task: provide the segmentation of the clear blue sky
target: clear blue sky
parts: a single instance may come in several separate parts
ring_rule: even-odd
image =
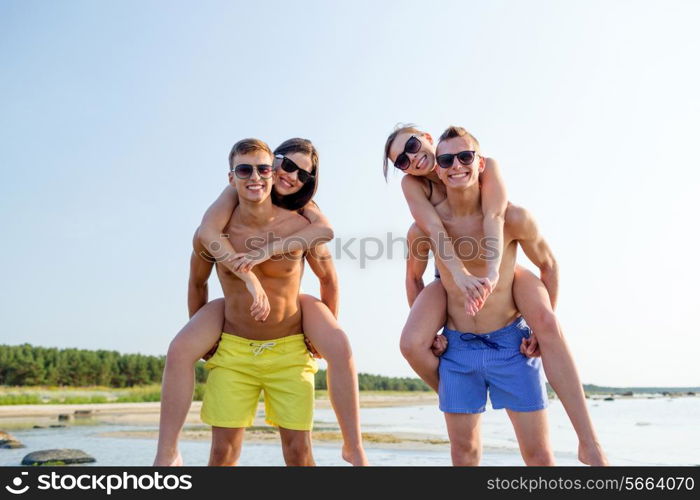
[[[501,162],[512,201],[531,209],[559,259],[562,275],[559,314],[585,382],[622,385],[700,385],[696,357],[700,344],[695,325],[698,308],[697,226],[700,156],[696,147],[700,124],[698,3],[690,1],[486,2],[270,2],[266,3],[142,1],[101,2],[1,0],[0,5],[0,215],[3,243],[0,249],[0,342],[162,354],[186,318],[186,288],[191,236],[205,209],[226,183],[227,151],[241,137],[258,136],[274,146],[292,135],[311,138],[320,150],[322,174],[317,201],[333,222],[338,238],[403,236],[411,221],[395,174],[386,185],[381,175],[382,144],[396,122],[414,122],[437,135],[449,124],[464,125],[480,139],[485,153]],[[350,336],[360,371],[406,376],[413,374],[398,351],[398,338],[408,312],[403,289],[404,261],[396,256],[359,266],[359,261],[340,259],[341,321]],[[303,279],[306,292],[318,289],[310,273]]]

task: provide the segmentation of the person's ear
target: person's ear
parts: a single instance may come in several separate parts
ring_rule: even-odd
[[[485,168],[486,164],[486,159],[482,156],[479,153],[479,172],[483,172]]]
[[[434,144],[434,142],[432,137],[429,133],[425,132],[424,135],[430,144]]]
[[[235,176],[234,171],[230,170],[228,173],[228,176],[229,184],[235,187]]]

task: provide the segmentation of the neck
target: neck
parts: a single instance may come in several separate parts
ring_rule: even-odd
[[[477,182],[467,188],[447,188],[447,199],[453,215],[458,216],[465,216],[478,214],[482,214],[480,191],[479,183]]]
[[[425,176],[428,180],[438,183],[438,182],[442,182],[437,174],[436,170],[434,168],[430,173]],[[435,167],[438,168],[440,167]]]
[[[270,196],[258,203],[248,201],[239,197],[239,215],[241,223],[248,226],[263,226],[268,223],[273,216],[273,208]]]

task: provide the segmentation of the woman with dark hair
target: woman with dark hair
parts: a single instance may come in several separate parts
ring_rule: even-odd
[[[310,349],[326,359],[329,396],[337,417],[344,442],[342,452],[343,459],[355,465],[368,465],[362,444],[359,417],[359,400],[357,376],[349,340],[337,322],[338,304],[337,277],[330,253],[323,243],[333,238],[333,231],[328,221],[312,200],[318,185],[318,154],[313,144],[306,139],[294,138],[283,142],[274,150],[276,175],[272,196],[273,204],[287,209],[297,211],[311,224],[292,236],[271,242],[265,247],[246,253],[236,253],[227,238],[221,236],[238,202],[236,191],[229,185],[206,212],[195,237],[218,262],[237,272],[249,272],[253,267],[277,255],[297,250],[313,254],[307,260],[320,282],[321,300],[307,294],[300,294],[304,333],[311,345]],[[201,358],[213,354],[220,338],[224,316],[224,299],[216,299],[201,307],[170,344],[163,379],[158,450],[154,465],[178,465],[183,462],[178,449],[178,439],[190,406],[194,387],[194,365]],[[255,303],[255,318],[263,322],[270,310],[263,296],[263,305]]]

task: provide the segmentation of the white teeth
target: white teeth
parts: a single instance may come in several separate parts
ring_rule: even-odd
[[[246,187],[247,189],[256,191],[264,189],[262,185],[251,185]]]
[[[466,172],[464,173],[450,175],[450,178],[462,178],[467,176],[468,175]]]

